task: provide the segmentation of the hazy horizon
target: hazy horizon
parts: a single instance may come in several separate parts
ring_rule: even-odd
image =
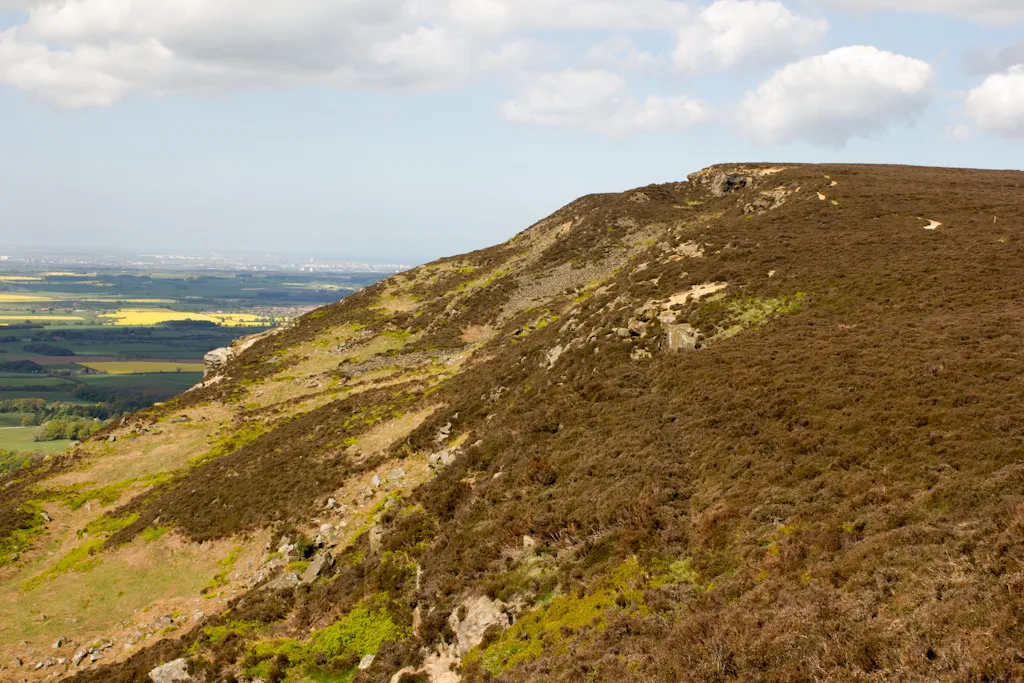
[[[1024,157],[1024,6],[1016,0],[856,1],[684,0],[384,0],[373,3],[270,0],[258,14],[242,3],[146,2],[0,0],[0,244],[154,251],[236,249],[418,263],[499,243],[581,195],[686,179],[686,174],[715,163],[757,161],[890,163],[979,168],[1019,168]]]

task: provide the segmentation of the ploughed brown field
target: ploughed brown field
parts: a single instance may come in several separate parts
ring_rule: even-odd
[[[0,535],[33,526],[31,504],[47,500],[47,481],[95,468],[142,443],[172,443],[185,425],[206,442],[98,510],[116,523],[93,555],[106,561],[165,527],[186,547],[228,540],[253,552],[253,578],[195,624],[69,671],[76,681],[144,681],[153,667],[183,657],[194,681],[522,681],[1016,681],[1024,671],[1024,173],[880,166],[749,164],[714,167],[681,182],[582,198],[504,244],[397,275],[257,341],[203,386],[112,429],[65,456],[0,483]],[[288,569],[271,569],[281,536],[313,543],[308,559],[332,557],[312,582],[277,581]],[[48,527],[18,562],[43,552]],[[25,667],[0,673],[36,681]]]

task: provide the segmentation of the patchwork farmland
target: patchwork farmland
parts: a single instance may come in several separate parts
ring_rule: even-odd
[[[86,270],[0,272],[0,470],[24,463],[26,456],[37,457],[61,450],[75,441],[71,438],[98,428],[121,415],[173,397],[202,380],[204,354],[241,337],[277,327],[321,305],[336,301],[381,278],[383,274],[323,274],[211,272],[192,273],[178,272],[99,271],[93,268]]]

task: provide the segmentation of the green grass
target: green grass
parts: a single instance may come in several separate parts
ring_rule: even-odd
[[[99,556],[106,540],[112,534],[137,520],[138,514],[122,518],[104,516],[86,527],[86,531],[91,536],[100,536],[90,539],[72,550],[59,559],[56,564],[47,570],[31,578],[20,586],[21,592],[28,592],[51,579],[70,572],[82,573],[87,572],[97,566],[101,561]]]
[[[208,594],[225,585],[229,582],[228,576],[233,567],[242,548],[236,547],[219,563],[220,569],[208,586],[203,590],[204,594]]]
[[[157,540],[170,531],[170,527],[166,526],[159,527],[149,527],[142,531],[140,535],[143,540],[148,543]]]
[[[639,563],[634,559],[622,565],[596,589],[586,594],[573,594],[554,598],[520,619],[493,643],[483,648],[476,648],[467,655],[465,664],[481,666],[495,676],[518,665],[537,659],[546,652],[569,654],[573,639],[586,629],[598,632],[604,631],[608,614],[625,610],[646,611],[643,595],[643,589],[652,584],[651,578],[641,570]],[[661,578],[660,583],[672,582]]]
[[[278,639],[254,644],[245,659],[245,670],[248,677],[270,679],[273,670],[283,659],[290,674],[320,681],[349,681],[356,671],[351,663],[368,654],[376,654],[383,642],[400,640],[408,635],[408,629],[396,623],[385,605],[386,597],[381,595],[363,602],[346,615],[327,628],[314,632],[306,643],[291,639]]]
[[[0,377],[0,387],[6,390],[19,390],[26,387],[35,387],[39,386],[52,387],[70,386],[71,382],[64,378],[45,375],[23,375],[5,374]]]
[[[76,631],[83,633],[114,633],[120,621],[132,619],[135,613],[162,599],[186,595],[195,595],[209,579],[212,569],[206,559],[193,553],[176,550],[157,549],[142,557],[135,557],[128,572],[122,561],[105,557],[86,572],[73,572],[50,576],[46,581],[4,597],[4,618],[0,620],[0,648],[8,652],[11,646],[24,640],[35,642],[51,642],[65,633],[69,627],[64,619],[71,616],[77,619]],[[44,622],[38,618],[41,613],[49,616]]]
[[[79,365],[110,375],[162,374],[166,373],[201,374],[203,370],[203,363],[175,363],[159,361],[119,361],[117,362],[86,362]]]
[[[165,472],[145,477],[120,481],[104,486],[96,488],[87,488],[86,484],[80,484],[47,490],[48,499],[63,502],[72,510],[78,510],[89,502],[96,502],[104,506],[116,503],[127,489],[137,484],[147,487],[160,485],[170,480],[171,475]]]
[[[230,636],[235,635],[246,637],[250,637],[266,629],[267,625],[259,622],[241,621],[234,621],[223,625],[217,626],[209,626],[204,628],[203,632],[210,642],[215,644],[224,640]]]
[[[50,403],[57,402],[62,402],[73,403],[79,405],[84,405],[91,402],[73,397],[68,393],[61,391],[54,390],[36,391],[24,389],[4,389],[2,383],[0,383],[0,400],[18,399],[27,398],[41,398]]]
[[[30,549],[36,540],[45,530],[45,522],[41,515],[42,507],[37,501],[31,501],[20,507],[21,512],[27,514],[27,520],[0,539],[0,567],[13,563],[15,554],[23,553]]]
[[[0,413],[0,428],[7,427],[20,427],[22,419],[30,414],[23,413]]]
[[[9,427],[0,429],[0,450],[27,451],[39,451],[45,453],[55,453],[65,450],[72,442],[67,440],[47,442],[37,442],[33,440],[39,429],[38,427]]]

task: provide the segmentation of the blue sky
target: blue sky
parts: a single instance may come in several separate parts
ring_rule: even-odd
[[[695,169],[725,161],[840,161],[1020,169],[1024,149],[1024,4],[1017,0],[840,0],[775,2],[764,0],[204,0],[0,0],[0,244],[204,251],[233,249],[416,262],[498,243],[580,195],[683,179]]]

